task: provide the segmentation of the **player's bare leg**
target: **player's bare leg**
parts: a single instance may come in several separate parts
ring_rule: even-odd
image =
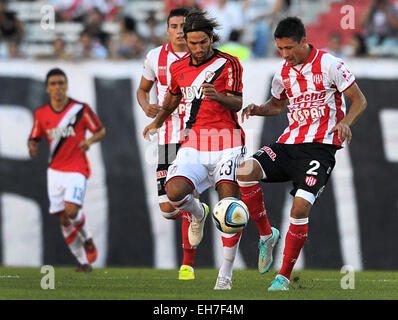
[[[258,182],[264,178],[264,172],[257,161],[249,159],[240,166],[238,170],[238,175],[237,179],[240,187],[240,191],[242,195],[241,199],[245,203],[249,210],[249,214],[255,223],[259,232],[260,237],[258,245],[259,249],[258,267],[259,273],[264,273],[269,270],[273,262],[273,250],[279,239],[279,230],[271,226],[268,220],[263,198],[263,193]]]
[[[196,248],[194,248],[190,245],[188,237],[188,229],[190,224],[191,218],[191,214],[180,210],[175,208],[170,202],[159,202],[160,209],[164,218],[171,220],[176,220],[180,218],[182,219],[182,235],[183,259],[182,264],[179,271],[179,280],[191,280],[195,279],[194,270],[194,260],[196,253]]]
[[[282,267],[269,289],[269,291],[287,291],[289,285],[291,273],[298,258],[301,250],[306,241],[308,232],[308,217],[312,204],[308,201],[300,197],[296,196],[294,200],[290,215],[290,224],[286,235],[285,246],[283,253],[283,260]]]
[[[221,238],[223,246],[223,261],[220,267],[215,287],[213,288],[216,290],[228,290],[232,288],[232,282],[233,266],[236,255],[238,250],[242,232],[239,232],[235,234],[227,234],[221,232]],[[220,200],[228,197],[232,197],[239,198],[239,188],[237,185],[229,183],[222,183],[217,186],[217,190],[218,194]]]
[[[92,263],[95,262],[98,256],[98,253],[92,237],[88,230],[86,222],[86,218],[80,206],[76,204],[69,202],[65,202],[65,212],[68,217],[79,234],[82,243],[85,251],[88,263]]]
[[[167,195],[172,205],[180,210],[191,213],[192,215],[192,220],[189,227],[188,232],[189,243],[193,247],[197,247],[200,243],[203,237],[203,230],[206,218],[208,214],[209,210],[208,206],[197,199],[193,196],[194,187],[191,183],[184,179],[176,177],[169,180],[166,186]]]

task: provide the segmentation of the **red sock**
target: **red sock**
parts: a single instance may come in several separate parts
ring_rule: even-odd
[[[261,236],[270,235],[272,232],[270,224],[268,220],[263,200],[263,193],[258,183],[250,186],[240,186],[240,191],[242,195],[241,198],[248,208],[251,217],[255,223]]]
[[[196,248],[191,247],[188,237],[188,230],[190,223],[190,214],[186,212],[183,212],[182,219],[182,231],[183,253],[183,260],[182,264],[194,267],[194,260],[196,253]]]
[[[285,243],[285,247],[283,253],[283,262],[282,267],[279,273],[288,279],[289,279],[294,266],[299,256],[300,252],[306,241],[308,232],[308,222],[301,225],[290,224],[289,229],[286,235]]]

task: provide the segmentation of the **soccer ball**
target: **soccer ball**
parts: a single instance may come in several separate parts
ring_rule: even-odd
[[[244,202],[236,198],[232,197],[228,197],[223,199],[218,202],[214,208],[212,216],[213,221],[218,229],[223,232],[228,234],[235,233],[239,232],[243,230],[247,224],[249,219],[249,212],[247,207]]]

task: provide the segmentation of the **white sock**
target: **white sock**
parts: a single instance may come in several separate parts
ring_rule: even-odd
[[[222,233],[223,247],[223,262],[219,270],[218,276],[227,278],[231,280],[233,272],[233,266],[236,255],[239,245],[242,232],[235,234],[228,234]]]
[[[201,221],[204,216],[204,211],[203,206],[199,200],[194,198],[192,194],[189,194],[181,200],[179,201],[170,201],[170,203],[180,210],[191,213],[196,218]]]
[[[70,224],[68,227],[61,226],[63,234],[69,248],[72,253],[76,258],[80,264],[88,264],[87,258],[86,255],[83,244],[74,225]]]
[[[92,236],[88,229],[86,221],[86,218],[82,210],[79,210],[77,216],[76,215],[75,219],[69,219],[72,221],[73,225],[77,227],[81,236],[83,241],[85,241],[92,238]]]

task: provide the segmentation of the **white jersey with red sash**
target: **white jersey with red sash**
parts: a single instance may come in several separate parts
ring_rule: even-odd
[[[162,106],[167,93],[171,78],[169,70],[171,64],[176,61],[183,59],[190,54],[187,52],[174,52],[171,47],[170,43],[160,46],[149,51],[145,60],[143,72],[143,77],[150,81],[156,81],[157,99],[157,103]],[[182,98],[180,105],[166,121],[158,131],[158,144],[165,145],[163,144],[180,143],[183,141],[184,135],[185,124],[189,117],[189,110],[186,109],[186,104]]]

